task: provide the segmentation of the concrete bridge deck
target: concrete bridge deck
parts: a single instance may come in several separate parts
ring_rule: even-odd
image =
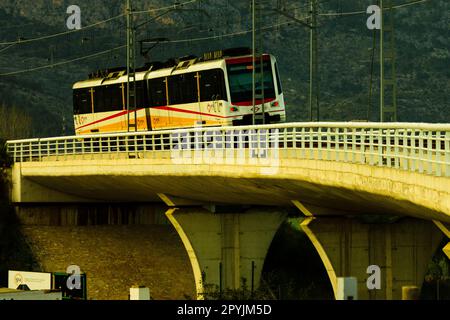
[[[164,194],[194,202],[286,206],[296,200],[313,207],[318,215],[346,214],[400,214],[431,220],[450,222],[450,125],[397,123],[393,124],[367,123],[290,123],[292,124],[220,128],[202,128],[169,131],[35,139],[8,142],[8,151],[14,161],[12,172],[12,199],[14,203],[59,202],[151,202],[160,201],[158,194]]]
[[[95,159],[79,159],[75,156],[64,161],[46,160],[48,161],[16,163],[12,169],[13,186],[12,201],[18,203],[122,202],[162,202],[158,194],[164,194],[196,203],[265,205],[272,206],[290,206],[295,199],[309,206],[318,215],[386,214],[407,215],[428,220],[437,220],[450,222],[450,179],[378,166],[321,160],[302,159],[297,157],[299,150],[288,150],[280,153],[277,161],[276,174],[260,174],[263,170],[272,168],[263,163],[249,164],[211,164],[203,163],[180,164],[172,161],[170,152],[159,152],[157,158],[142,153],[140,159],[110,159],[102,155]]]

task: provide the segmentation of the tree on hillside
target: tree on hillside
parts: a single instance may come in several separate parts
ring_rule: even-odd
[[[0,105],[0,139],[7,140],[12,139],[16,139],[27,138],[31,137],[32,131],[32,122],[31,117],[24,113],[16,107],[7,107],[3,105]]]
[[[32,122],[31,117],[21,111],[15,107],[9,108],[3,105],[0,105],[0,170],[7,165],[7,158],[5,146],[6,141],[12,139],[19,139],[24,138],[31,137],[32,133]],[[1,177],[1,170],[0,172],[0,179]]]

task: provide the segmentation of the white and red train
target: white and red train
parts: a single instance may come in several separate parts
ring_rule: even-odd
[[[142,131],[182,128],[190,128],[198,126],[231,126],[252,124],[255,115],[255,123],[262,123],[263,116],[266,123],[285,122],[285,106],[282,88],[275,57],[266,53],[255,61],[255,72],[257,81],[255,81],[255,110],[253,110],[252,79],[253,66],[252,55],[248,53],[242,54],[235,50],[225,50],[205,55],[201,58],[192,58],[180,59],[176,62],[162,64],[158,63],[150,64],[135,72],[136,90],[136,109],[127,110],[127,80],[126,69],[117,69],[104,72],[100,75],[91,75],[89,79],[75,83],[73,89],[75,130],[77,135],[94,134],[108,132],[129,132],[129,123],[136,121],[137,125],[133,130]],[[134,105],[134,101],[130,101],[130,105]]]

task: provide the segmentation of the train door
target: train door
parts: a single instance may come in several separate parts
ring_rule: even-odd
[[[93,87],[89,89],[89,90],[91,106],[91,112],[88,117],[88,123],[95,123],[98,119],[98,115],[96,112],[96,104],[98,107],[98,100],[100,93],[100,91],[98,87]],[[98,133],[100,129],[96,128],[91,128],[88,133]]]
[[[202,110],[201,91],[201,84],[200,86],[201,80],[201,76],[202,76],[200,72],[196,72],[195,78],[196,78],[197,97],[198,111],[198,115],[195,124],[195,126],[200,126],[204,124],[203,120],[202,119]]]
[[[169,103],[168,90],[168,86],[167,77],[159,77],[161,78],[149,79],[147,80],[148,98],[148,103],[149,107],[151,128],[155,130],[159,130],[167,128],[170,124],[170,116],[168,108]]]
[[[164,126],[166,127],[170,127],[172,125],[170,108],[171,102],[170,96],[169,93],[169,77],[165,77],[163,81],[164,81],[165,88],[166,104],[165,112],[162,112],[162,113],[165,118]]]
[[[126,89],[127,83],[123,82],[120,86],[122,102],[122,116],[120,116],[120,131],[126,131],[128,130],[127,119],[127,115],[123,113],[127,110],[126,99],[127,94],[126,93]]]
[[[219,125],[225,117],[225,107],[222,102],[227,100],[226,96],[226,92],[224,80],[224,76],[223,72],[219,69],[213,69],[211,70],[206,70],[201,72],[201,77],[199,86],[200,98],[202,102],[204,109],[208,115],[207,117],[208,121],[203,121],[203,124],[212,125]]]

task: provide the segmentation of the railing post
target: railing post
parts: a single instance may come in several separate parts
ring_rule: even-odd
[[[28,145],[28,155],[29,161],[32,161],[32,151],[31,153],[32,147],[32,143],[31,141]]]
[[[67,140],[65,137],[64,142],[64,160],[67,160],[67,156],[68,152],[67,147]]]
[[[365,154],[366,146],[366,142],[367,130],[363,128],[361,128],[360,131],[360,157],[361,157],[360,161],[362,164],[366,164],[366,152]]]
[[[423,163],[424,159],[423,154],[423,147],[424,149],[423,142],[423,131],[422,128],[419,132],[419,159],[418,161],[419,173],[423,173]]]
[[[408,170],[409,166],[409,160],[411,156],[412,151],[416,148],[415,147],[414,145],[414,149],[412,145],[413,141],[412,135],[410,139],[408,135],[409,134],[407,129],[404,129],[403,140],[403,157],[404,159],[403,164],[403,168],[404,170]],[[411,143],[411,147],[408,147],[408,141],[409,139]]]
[[[395,129],[394,132],[394,164],[395,168],[399,168],[400,164],[399,144],[399,140],[398,133],[399,135],[398,129]],[[407,161],[407,159],[404,159],[404,161]]]
[[[378,166],[383,166],[384,164],[384,160],[383,162],[385,144],[384,143],[383,129],[381,127],[378,131]]]
[[[411,131],[411,150],[410,154],[411,160],[411,166],[413,171],[414,171],[418,170],[419,166],[420,158],[419,160],[420,146],[420,136],[421,130],[412,129]]]
[[[318,160],[322,160],[322,127],[319,126],[317,129],[317,158]]]
[[[55,153],[54,151],[55,156],[55,160],[58,161],[59,159],[59,141],[57,140],[55,140],[54,147]]]
[[[348,139],[347,141],[348,135],[348,128],[345,127],[343,132],[344,148],[344,162],[348,162]]]
[[[436,150],[435,162],[436,172],[436,176],[441,176],[442,174],[441,163],[441,131],[436,131],[436,146],[435,150]]]
[[[306,157],[306,152],[305,147],[306,149],[305,140],[305,127],[302,127],[301,134],[301,158],[305,159]]]
[[[17,160],[17,143],[14,143],[13,156],[14,162],[18,161]]]
[[[110,159],[112,155],[111,156],[112,151],[111,146],[111,136],[108,136],[106,141],[107,145],[107,151],[109,155],[110,153]]]
[[[432,174],[433,172],[433,131],[428,131],[427,148],[427,156],[428,162],[427,169],[427,173]]]
[[[446,131],[445,136],[445,175],[446,177],[450,177],[450,131]]]
[[[138,133],[136,133],[135,132],[133,141],[135,154],[136,160],[138,157]]]
[[[374,144],[373,134],[373,130],[371,127],[369,130],[369,146],[370,158],[369,156],[370,161],[369,163],[370,165],[374,165],[374,148],[373,144]]]
[[[294,127],[292,129],[292,137],[291,141],[292,143],[292,147],[293,149],[291,154],[294,154],[293,159],[297,154],[297,129],[298,128]]]
[[[284,156],[285,158],[289,158],[289,154],[288,141],[289,141],[288,136],[288,128],[283,128],[283,150]],[[273,132],[274,136],[277,135],[277,137],[273,138],[276,141],[269,140],[267,141],[269,149],[274,151],[275,153],[275,148],[279,148],[280,139],[279,138],[280,132],[279,130]],[[271,132],[271,128],[266,130],[270,133]],[[279,145],[275,146],[275,144],[277,141]],[[269,139],[270,139],[270,135],[269,134]]]
[[[329,126],[327,129],[326,139],[327,141],[327,152],[326,150],[327,156],[326,160],[331,160],[331,129]]]
[[[352,163],[356,163],[356,128],[352,128]]]
[[[38,143],[38,155],[39,161],[42,161],[42,157],[41,142],[39,138]]]
[[[391,129],[387,129],[386,132],[385,136],[386,142],[386,157],[387,167],[392,167],[392,161],[391,142]]]
[[[152,143],[151,141],[152,145],[152,151],[156,151],[155,135],[155,133],[153,133],[152,136]],[[181,140],[180,142],[180,147],[181,145]]]

